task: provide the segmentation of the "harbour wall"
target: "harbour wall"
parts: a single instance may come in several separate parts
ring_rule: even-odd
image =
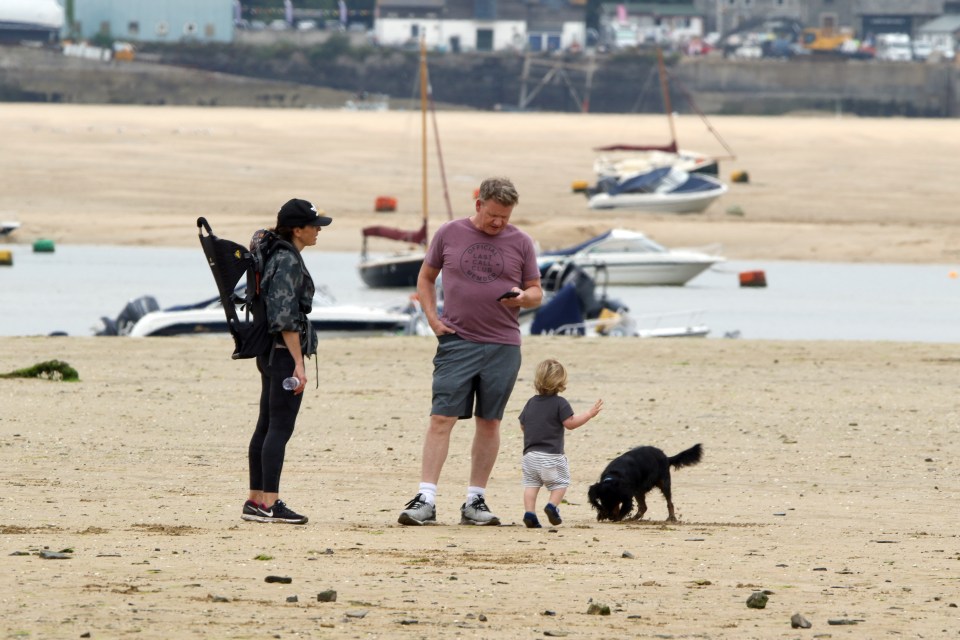
[[[378,51],[362,56],[342,54],[326,60],[316,50],[288,49],[267,57],[255,49],[234,50],[201,48],[138,53],[138,60],[103,62],[69,58],[54,51],[0,47],[0,101],[142,104],[172,104],[288,107],[339,106],[358,93],[390,95],[392,106],[414,99],[418,68],[416,51]],[[887,62],[872,60],[823,60],[812,58],[784,60],[731,60],[719,58],[683,58],[670,65],[672,109],[686,113],[698,108],[707,114],[749,114],[772,115],[805,110],[840,111],[867,116],[951,117],[960,116],[960,66],[953,63]],[[525,109],[549,111],[576,111],[582,108],[601,113],[657,112],[663,108],[655,58],[649,54],[618,55],[601,58],[525,58],[521,55],[431,54],[428,66],[436,102],[472,109]]]

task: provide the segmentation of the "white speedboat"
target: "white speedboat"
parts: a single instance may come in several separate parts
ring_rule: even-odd
[[[589,209],[609,209],[618,208],[653,212],[676,213],[698,213],[703,211],[715,200],[728,191],[728,187],[718,179],[702,173],[691,173],[677,167],[661,167],[647,172],[600,178],[596,185],[586,191]]]
[[[571,263],[588,270],[604,269],[608,284],[626,285],[681,286],[715,264],[725,261],[724,257],[703,250],[685,249],[668,249],[641,233],[624,229],[614,229],[579,244],[563,249],[543,252],[538,259],[543,277],[548,278],[548,268],[557,269],[553,265]]]
[[[129,302],[115,321],[102,317],[94,332],[98,335],[124,335],[133,337],[223,334],[229,335],[228,323],[219,296],[196,304],[160,309],[155,299],[150,296],[144,296]],[[350,304],[340,304],[322,294],[314,300],[313,308],[308,317],[320,338],[424,334],[419,324],[417,310],[412,306],[390,308]]]

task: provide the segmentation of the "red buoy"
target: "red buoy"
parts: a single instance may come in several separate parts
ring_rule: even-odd
[[[766,287],[766,282],[765,273],[762,271],[748,271],[739,273],[739,281],[741,287]]]
[[[375,211],[380,212],[391,212],[396,210],[397,204],[397,200],[395,197],[387,196],[378,196],[375,201]]]

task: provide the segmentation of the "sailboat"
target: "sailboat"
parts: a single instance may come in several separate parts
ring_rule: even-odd
[[[595,151],[604,152],[594,163],[594,170],[599,179],[641,173],[668,166],[690,173],[704,174],[715,177],[719,174],[718,162],[720,158],[699,152],[679,148],[674,121],[669,89],[668,74],[664,63],[662,51],[657,49],[658,72],[664,109],[670,129],[670,144],[627,144],[617,143],[596,148]],[[697,107],[688,92],[684,89],[689,105],[700,115],[709,129],[729,154],[729,159],[735,156],[725,142],[710,125],[705,116]]]
[[[427,113],[429,108],[434,117],[433,122],[441,175],[444,185],[444,192],[447,202],[448,217],[452,219],[452,210],[449,199],[437,132],[435,114],[432,105],[428,74],[425,42],[421,38],[420,50],[421,159],[422,223],[420,228],[412,231],[378,225],[366,227],[362,230],[363,240],[359,270],[360,277],[368,287],[379,288],[415,287],[420,269],[424,260],[428,241],[427,151]],[[372,237],[386,238],[417,245],[417,249],[404,253],[375,258],[368,256],[368,239]]]
[[[609,209],[616,208],[673,213],[700,213],[727,191],[727,186],[715,177],[717,170],[716,159],[679,150],[673,118],[666,72],[662,52],[658,47],[657,55],[663,100],[670,129],[671,141],[669,145],[610,145],[599,150],[625,150],[646,153],[615,162],[595,165],[598,180],[594,186],[583,189],[590,209]],[[716,132],[712,132],[725,147],[730,150]]]

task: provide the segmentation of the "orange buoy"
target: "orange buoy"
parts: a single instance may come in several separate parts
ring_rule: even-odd
[[[396,210],[397,204],[397,200],[395,197],[387,196],[378,196],[375,201],[375,211],[380,212],[391,212]]]
[[[586,192],[589,187],[589,182],[582,180],[576,180],[571,183],[572,192],[577,193],[582,193]]]
[[[766,287],[766,282],[765,273],[762,271],[748,271],[739,273],[739,281],[741,287]]]

